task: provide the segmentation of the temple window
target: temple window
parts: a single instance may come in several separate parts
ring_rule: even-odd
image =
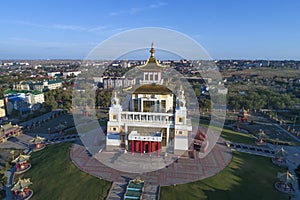
[[[134,99],[134,111],[137,112],[138,112],[138,99]]]
[[[150,73],[150,79],[152,82],[153,78],[153,73]]]
[[[148,80],[148,72],[145,72],[144,75],[144,80]]]
[[[178,119],[179,123],[182,123],[183,122],[182,117],[179,117]]]
[[[162,100],[161,103],[161,108],[164,113],[166,110],[166,100]]]
[[[158,81],[158,73],[155,73],[154,80]]]

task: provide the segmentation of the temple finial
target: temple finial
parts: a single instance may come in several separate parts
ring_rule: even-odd
[[[117,98],[117,93],[114,89],[113,93],[113,97],[116,98]]]
[[[154,43],[152,41],[151,47],[150,54],[151,52],[151,57],[154,57],[155,50],[154,49]]]

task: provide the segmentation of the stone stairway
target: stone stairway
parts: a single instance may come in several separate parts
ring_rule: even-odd
[[[127,182],[122,183],[120,182],[113,182],[112,186],[106,199],[107,200],[123,200],[124,195],[126,191]],[[145,184],[143,195],[143,199],[148,200],[158,200],[159,198],[160,187],[159,185],[155,185]]]
[[[127,183],[123,182],[125,183],[114,182],[113,183],[110,190],[108,195],[106,199],[107,200],[122,200],[124,196],[126,189]]]

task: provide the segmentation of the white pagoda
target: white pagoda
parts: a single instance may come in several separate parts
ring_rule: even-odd
[[[159,157],[161,153],[173,153],[177,156],[187,152],[189,146],[189,135],[192,130],[191,122],[187,115],[186,101],[182,85],[176,95],[167,87],[163,85],[164,81],[162,78],[162,74],[166,67],[159,64],[154,55],[155,50],[152,42],[152,47],[150,51],[151,55],[145,65],[137,67],[143,75],[139,87],[134,90],[130,96],[128,111],[124,111],[116,92],[113,95],[109,112],[109,120],[107,124],[106,150],[110,151],[116,149],[124,148],[133,154],[138,153],[142,154],[146,153],[151,154],[155,152]]]

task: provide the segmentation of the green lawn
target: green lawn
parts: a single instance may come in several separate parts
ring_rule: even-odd
[[[255,141],[257,140],[251,136],[251,135],[239,132],[234,131],[224,127],[222,131],[221,136],[222,137],[227,140],[233,142],[248,144],[252,145],[256,145]]]
[[[239,132],[234,131],[230,128],[225,126],[223,128],[211,126],[209,127],[214,130],[221,131],[221,137],[222,137],[227,140],[233,142],[248,144],[252,145],[256,145],[255,141],[257,140],[251,136],[251,135]],[[208,124],[204,123],[201,123],[200,126],[204,127],[208,127]]]
[[[233,152],[233,160],[225,169],[215,176],[199,181],[182,185],[162,187],[161,190],[161,200],[177,199],[180,200],[194,200],[204,199],[217,200],[221,199],[230,200],[240,199],[247,200],[278,200],[287,199],[289,197],[276,191],[273,186],[276,181],[277,172],[283,170],[272,164],[269,158],[241,153],[237,152]]]
[[[50,199],[68,199],[104,199],[111,185],[111,183],[97,178],[80,171],[72,162],[70,158],[70,150],[72,143],[62,143],[48,146],[46,149],[38,152],[32,153],[30,160],[32,168],[22,176],[26,178],[30,178],[33,183],[30,187],[34,192],[32,199],[41,199],[45,200]]]

